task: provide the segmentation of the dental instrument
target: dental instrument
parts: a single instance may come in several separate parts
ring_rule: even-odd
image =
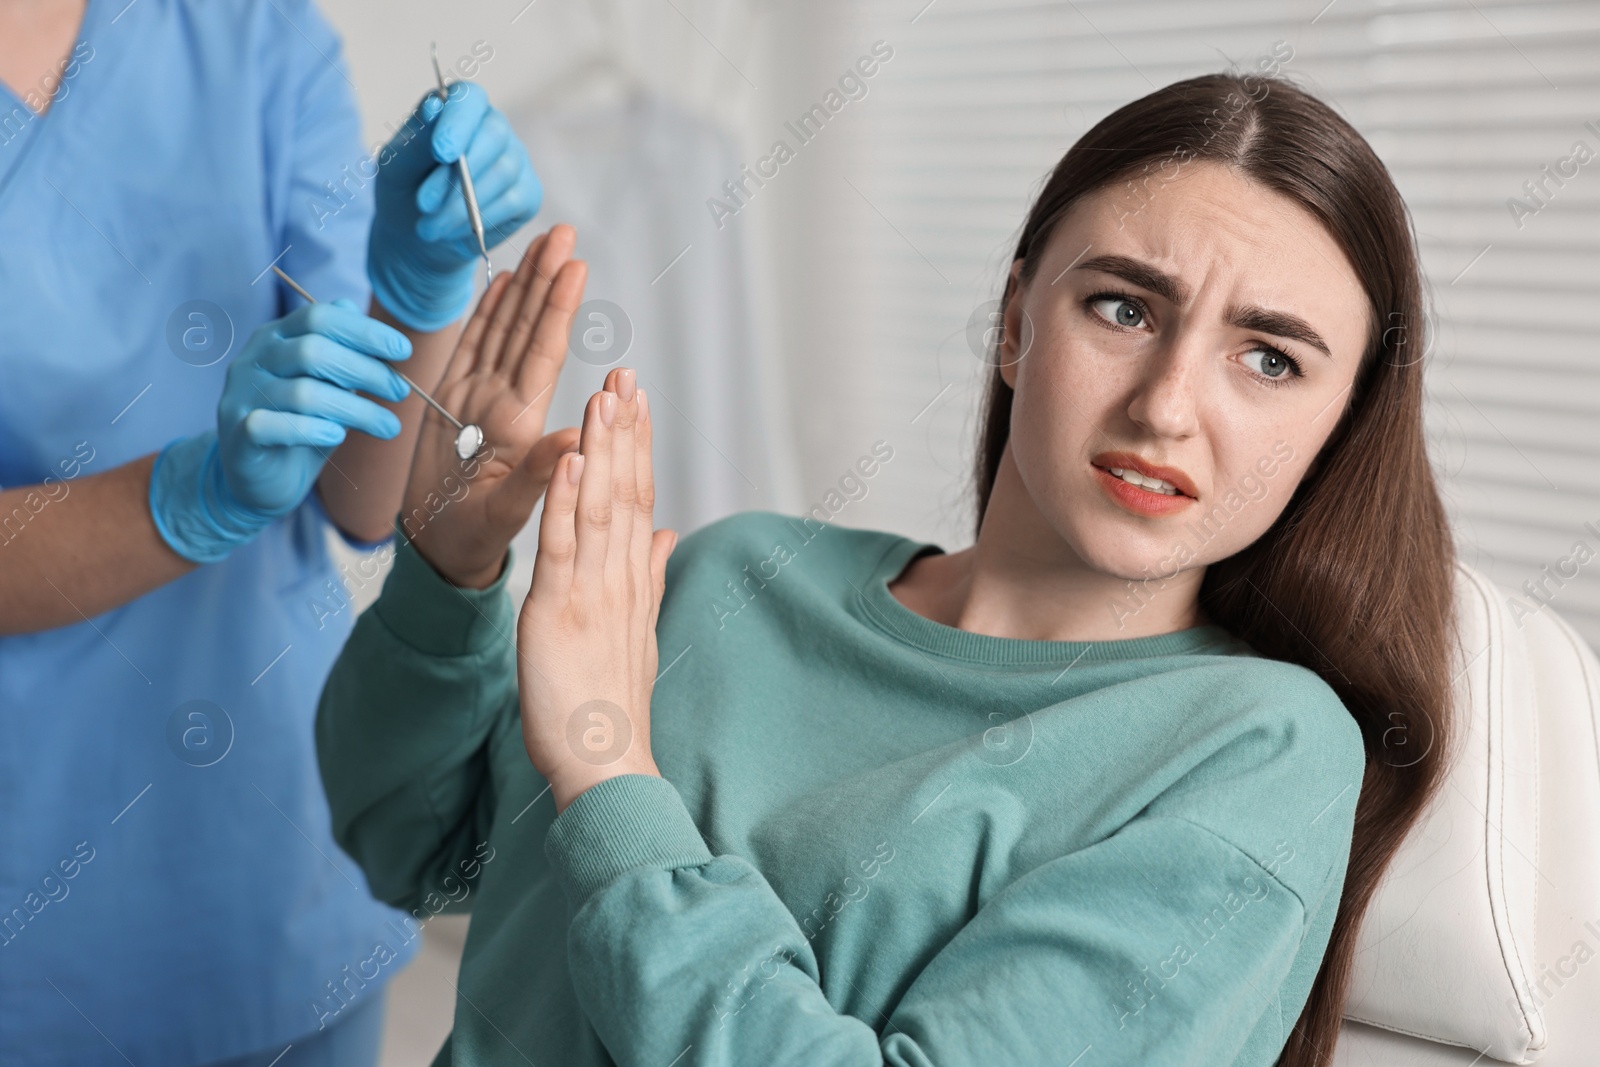
[[[480,249],[485,267],[486,285],[492,281],[492,270],[486,245],[484,228],[466,155],[464,151],[457,161],[462,188],[470,224]],[[437,57],[437,46],[435,42],[432,47],[432,61],[438,85],[438,97],[442,103],[447,100],[448,90]]]
[[[390,368],[412,389],[458,430],[454,448],[458,458],[464,462],[476,455],[484,445],[484,433],[477,424],[463,424],[428,393],[397,368]],[[294,291],[310,304],[318,303],[314,297],[274,263],[271,269]]]

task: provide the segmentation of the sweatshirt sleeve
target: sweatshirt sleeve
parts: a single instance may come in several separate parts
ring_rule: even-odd
[[[413,548],[402,532],[396,538],[395,561],[377,601],[359,617],[322,690],[316,726],[319,766],[330,806],[335,840],[362,866],[375,897],[411,911],[430,894],[450,897],[453,877],[475,870],[492,823],[494,798],[488,767],[488,749],[493,728],[501,715],[516,715],[515,613],[504,588],[511,560],[493,585],[483,590],[460,589],[441,577]],[[429,911],[455,910],[429,902]]]
[[[1091,846],[1030,869],[984,904],[910,980],[889,1018],[867,1021],[836,1011],[822,991],[817,959],[795,918],[759,871],[738,855],[712,855],[673,785],[658,777],[629,775],[606,780],[579,795],[553,822],[544,846],[575,910],[568,935],[569,964],[579,1002],[606,1048],[619,1063],[668,1063],[688,1050],[697,1067],[737,1064],[938,1067],[1000,1063],[1231,1064],[1270,1010],[1307,933],[1306,910],[1298,896],[1257,861],[1210,830],[1182,817],[1145,815]]]

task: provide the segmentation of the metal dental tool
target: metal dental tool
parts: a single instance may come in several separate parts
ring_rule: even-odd
[[[492,281],[492,270],[486,245],[484,228],[464,148],[457,162],[460,178],[470,224],[484,262],[486,274],[486,285]],[[448,91],[437,57],[437,47],[435,42],[432,47],[432,61],[438,85],[438,97],[442,103],[447,99]]]
[[[391,368],[413,390],[459,431],[454,445],[458,458],[464,462],[476,455],[483,446],[484,435],[480,427],[475,424],[463,424],[427,392],[422,389],[407,376],[396,368]],[[309,303],[317,303],[316,299],[275,264],[270,268],[293,290]]]

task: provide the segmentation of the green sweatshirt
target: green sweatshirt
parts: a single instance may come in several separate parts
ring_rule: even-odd
[[[1365,756],[1359,729],[1331,688],[1307,668],[1261,657],[1217,626],[1101,643],[1012,640],[952,629],[908,610],[886,585],[931,544],[764,512],[745,512],[685,536],[670,561],[659,625],[660,672],[651,707],[651,749],[664,778],[626,774],[590,788],[560,814],[525,752],[518,721],[514,606],[503,586],[463,591],[444,581],[403,539],[379,601],[361,616],[323,691],[316,736],[337,839],[364,869],[375,894],[423,921],[443,909],[472,912],[451,1036],[435,1065],[905,1065],[1269,1065],[1276,1059],[1319,971],[1343,883]],[[310,1000],[312,1015],[325,1021],[416,932],[414,922]]]

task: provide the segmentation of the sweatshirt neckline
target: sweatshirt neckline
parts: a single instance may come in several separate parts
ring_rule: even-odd
[[[854,600],[863,619],[897,641],[944,657],[987,665],[1058,665],[1079,662],[1108,662],[1189,654],[1222,653],[1236,640],[1228,631],[1212,623],[1161,635],[1098,641],[1069,641],[1008,638],[970,632],[928,619],[902,604],[887,587],[914,557],[930,550],[944,552],[938,545],[899,536],[886,550],[862,587],[856,590]]]

